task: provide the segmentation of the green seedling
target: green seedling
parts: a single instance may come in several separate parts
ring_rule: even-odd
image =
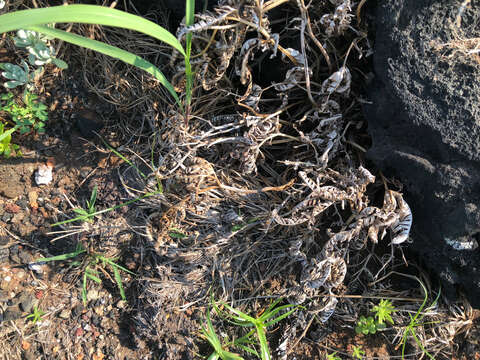
[[[30,319],[32,320],[32,324],[34,324],[38,321],[41,320],[42,316],[46,314],[35,305],[33,308],[33,310],[32,314],[27,315],[26,318],[26,319]]]
[[[8,80],[8,81],[4,83],[4,87],[8,89],[12,89],[21,86],[25,86],[29,90],[33,90],[34,85],[33,85],[35,77],[40,74],[41,70],[42,69],[38,69],[31,73],[28,65],[23,59],[21,62],[21,66],[9,63],[0,63],[0,69],[5,70],[0,74]]]
[[[174,228],[170,228],[168,234],[169,236],[174,239],[183,239],[187,237],[187,235],[183,233],[178,229]]]
[[[360,318],[357,323],[355,330],[357,334],[362,334],[366,335],[370,334],[374,334],[379,330],[385,327],[385,325],[382,326],[382,324],[378,324],[372,316],[367,317],[363,316],[360,316]]]
[[[264,360],[270,360],[271,358],[268,343],[266,337],[266,332],[267,328],[275,324],[289,316],[299,308],[292,304],[277,306],[282,299],[281,297],[275,301],[258,317],[252,317],[234,308],[227,304],[222,302],[221,305],[227,309],[228,313],[225,312],[219,309],[219,308],[214,301],[213,303],[216,310],[219,314],[224,314],[227,320],[235,325],[245,327],[254,327],[251,331],[245,335],[242,339],[250,339],[255,335],[256,339],[255,341],[258,345],[260,349],[260,355],[258,357]],[[257,354],[256,350],[243,344],[242,349],[253,354]],[[280,312],[287,309],[291,309],[283,314],[276,316]]]
[[[3,111],[10,115],[12,122],[16,125],[11,129],[18,130],[22,134],[28,133],[34,131],[41,133],[45,131],[45,123],[48,119],[47,106],[38,101],[38,96],[26,91],[23,96],[23,100],[24,106],[18,105],[14,99],[14,95],[10,92],[0,96],[1,103],[0,107],[0,111]]]
[[[192,35],[187,33],[186,42],[186,51],[174,35],[155,23],[144,18],[115,9],[103,6],[74,4],[66,6],[54,6],[46,8],[29,9],[12,12],[0,16],[0,33],[21,30],[28,30],[92,50],[96,51],[142,69],[155,77],[170,93],[181,110],[185,113],[187,119],[192,94],[193,80],[193,74],[190,62]],[[132,53],[114,46],[82,36],[47,26],[54,23],[84,23],[118,27],[141,32],[159,40],[173,47],[183,55],[185,60],[186,90],[185,104],[187,112],[173,86],[156,66],[142,58]],[[192,25],[194,18],[194,0],[186,0],[186,26]]]
[[[18,145],[11,143],[12,138],[11,135],[14,131],[16,129],[5,130],[5,124],[1,122],[0,123],[0,155],[2,155],[7,158],[14,154],[22,156]]]
[[[375,313],[375,318],[377,319],[377,323],[380,324],[385,324],[385,322],[389,322],[390,324],[394,324],[394,322],[391,316],[392,313],[396,311],[390,300],[385,300],[381,299],[378,305],[375,305],[371,311]]]
[[[52,257],[36,259],[36,262],[64,261],[75,258],[82,255],[84,256],[82,260],[75,261],[72,265],[83,266],[82,285],[82,300],[85,307],[87,303],[87,285],[89,279],[101,285],[102,281],[99,276],[99,270],[106,275],[108,274],[105,269],[109,268],[113,273],[115,282],[119,290],[121,298],[126,301],[126,297],[120,272],[121,270],[130,274],[135,275],[134,273],[116,263],[115,259],[111,259],[97,253],[89,252],[79,243],[74,252],[64,254]]]
[[[213,353],[208,357],[208,360],[215,360],[219,359],[226,360],[244,360],[241,356],[235,353],[229,352],[227,349],[232,346],[236,345],[237,346],[244,344],[240,341],[243,339],[238,339],[232,342],[227,342],[226,344],[222,344],[216,333],[211,320],[210,314],[210,310],[211,309],[207,308],[206,327],[202,327],[201,332],[203,336],[209,343],[214,349]]]
[[[432,360],[436,360],[425,348],[420,340],[416,334],[416,328],[422,326],[437,323],[433,322],[421,323],[424,316],[422,313],[425,307],[428,300],[428,293],[426,288],[424,284],[417,277],[404,274],[401,275],[410,277],[418,281],[420,284],[424,293],[424,299],[421,306],[417,311],[413,317],[410,313],[410,323],[406,326],[400,343],[402,344],[402,360],[404,360],[405,356],[405,350],[408,337],[412,336],[415,341],[424,354],[428,356]],[[440,290],[438,295],[429,307],[430,308],[435,306],[440,296]]]
[[[93,222],[93,218],[91,215],[95,213],[96,211],[95,205],[97,196],[97,190],[98,186],[96,184],[92,191],[91,195],[90,200],[86,200],[86,209],[81,208],[77,208],[73,211],[81,216],[81,221]]]
[[[335,355],[338,353],[336,351],[330,354],[327,354],[326,360],[342,360],[339,356]]]
[[[17,33],[17,35],[13,38],[15,46],[21,48],[25,48],[29,53],[28,58],[29,64],[37,66],[44,65],[50,63],[54,63],[58,68],[65,69],[69,66],[60,59],[55,58],[55,51],[52,46],[49,46],[47,42],[49,38],[34,31],[21,29]]]
[[[87,221],[92,218],[98,215],[112,211],[122,207],[127,206],[135,202],[161,193],[160,191],[154,191],[156,192],[147,193],[139,197],[130,200],[120,204],[98,211],[92,212],[94,213],[83,214],[71,219],[66,220],[55,223],[50,226],[53,227],[73,222],[78,221]]]
[[[351,356],[355,359],[363,359],[364,355],[365,357],[365,352],[366,351],[362,350],[361,346],[353,346],[352,354]]]

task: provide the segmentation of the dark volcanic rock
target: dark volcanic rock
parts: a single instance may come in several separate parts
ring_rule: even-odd
[[[480,237],[480,65],[472,56],[464,55],[444,45],[457,39],[455,33],[472,38],[479,37],[480,3],[473,0],[462,16],[460,29],[454,28],[461,1],[441,0],[378,0],[375,17],[376,36],[374,62],[375,79],[367,91],[372,104],[364,107],[373,144],[367,155],[387,174],[400,179],[405,185],[405,196],[412,209],[414,222],[412,250],[419,255],[427,267],[440,277],[451,296],[456,288],[466,293],[473,305],[480,306],[480,251],[478,244]]]

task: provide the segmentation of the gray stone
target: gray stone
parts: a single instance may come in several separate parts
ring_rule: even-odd
[[[35,300],[37,300],[33,295],[24,293],[24,294],[21,295],[19,299],[19,303],[21,310],[27,313],[30,313],[32,310],[37,301]]]
[[[480,65],[472,59],[459,53],[447,58],[447,49],[439,50],[441,45],[455,40],[452,30],[458,14],[460,2],[448,0],[383,0],[378,2],[375,15],[376,31],[374,65],[376,77],[367,92],[372,104],[365,107],[369,131],[372,137],[373,144],[367,155],[389,176],[397,178],[405,185],[404,193],[413,213],[413,242],[411,249],[435,275],[441,279],[448,294],[455,297],[457,289],[465,292],[473,305],[480,306],[480,251],[477,247],[480,240],[480,101]],[[480,20],[480,3],[473,1],[462,16],[462,29],[472,37],[480,37],[480,29],[476,25]]]
[[[3,321],[13,321],[18,319],[22,317],[22,313],[17,309],[13,308],[9,308],[3,312]]]

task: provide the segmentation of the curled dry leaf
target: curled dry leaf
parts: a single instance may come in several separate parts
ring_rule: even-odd
[[[343,66],[322,83],[322,92],[326,94],[330,94],[335,93],[341,94],[345,96],[349,95],[351,83],[351,75],[349,70],[347,67]]]

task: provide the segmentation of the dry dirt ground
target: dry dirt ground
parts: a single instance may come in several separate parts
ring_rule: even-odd
[[[354,346],[362,346],[367,359],[401,359],[401,340],[410,318],[422,305],[424,292],[412,275],[421,280],[428,290],[427,306],[421,314],[422,325],[415,330],[421,344],[437,359],[480,359],[478,314],[460,297],[455,303],[442,297],[431,307],[441,288],[404,253],[403,246],[389,245],[395,234],[380,218],[387,213],[399,217],[400,207],[388,203],[401,187],[394,179],[384,179],[364,161],[364,149],[370,145],[361,111],[363,71],[368,71],[370,43],[356,16],[359,4],[352,7],[347,20],[363,32],[332,27],[325,60],[314,37],[299,34],[298,20],[313,27],[312,33],[320,34],[319,15],[337,11],[331,3],[311,6],[307,11],[294,2],[276,6],[264,14],[262,26],[280,34],[284,50],[302,40],[306,45],[306,56],[295,54],[296,58],[310,63],[308,86],[302,66],[287,76],[291,59],[273,56],[273,41],[264,50],[243,45],[260,34],[244,22],[254,22],[255,1],[246,2],[250,5],[217,22],[228,30],[204,29],[196,33],[199,57],[204,49],[216,70],[203,69],[203,83],[196,89],[191,119],[187,122],[153,80],[115,61],[64,45],[60,52],[71,68],[61,73],[52,68],[36,89],[50,110],[46,134],[16,137],[24,156],[0,160],[0,359],[184,359],[207,358],[213,350],[200,332],[213,301],[225,301],[244,312],[259,316],[272,301],[282,296],[282,304],[301,304],[296,312],[268,329],[267,336],[274,359],[324,359],[335,350],[341,359],[350,359]],[[157,54],[174,79],[178,67],[167,62],[172,52],[162,45],[118,30],[102,30],[93,26],[74,27],[75,31],[131,49],[148,57]],[[82,281],[88,256],[62,261],[35,263],[35,259],[73,252],[80,243],[91,253],[108,257],[133,273],[120,272],[127,301],[123,301],[111,268],[96,263],[102,283],[87,281],[85,307],[82,302]],[[397,311],[393,315],[395,324],[374,335],[356,335],[354,328],[360,315],[366,315],[380,299],[391,299]],[[74,208],[83,207],[97,186],[97,211],[143,196],[140,200],[96,216],[93,222],[75,222],[51,227],[54,223],[75,217]],[[213,325],[222,341],[240,336],[244,331],[212,311]],[[347,60],[353,74],[351,83],[345,78],[328,94],[328,79]],[[53,165],[53,181],[48,185],[36,186],[33,175],[40,165]],[[405,359],[422,359],[422,349],[408,335]],[[367,206],[378,215],[376,229],[362,217]],[[144,16],[163,22],[162,9],[153,9]],[[45,312],[37,322],[26,317],[36,309]],[[1,44],[11,51],[11,63],[16,60],[12,45],[5,37]],[[375,231],[386,236],[376,245],[369,238]],[[326,107],[314,110],[309,96]],[[221,44],[227,54],[221,59],[217,53]],[[210,37],[219,47],[206,46]],[[271,81],[282,84],[272,89]],[[256,358],[243,352],[244,359]],[[328,275],[320,272],[328,265]],[[265,71],[276,68],[280,74]]]

